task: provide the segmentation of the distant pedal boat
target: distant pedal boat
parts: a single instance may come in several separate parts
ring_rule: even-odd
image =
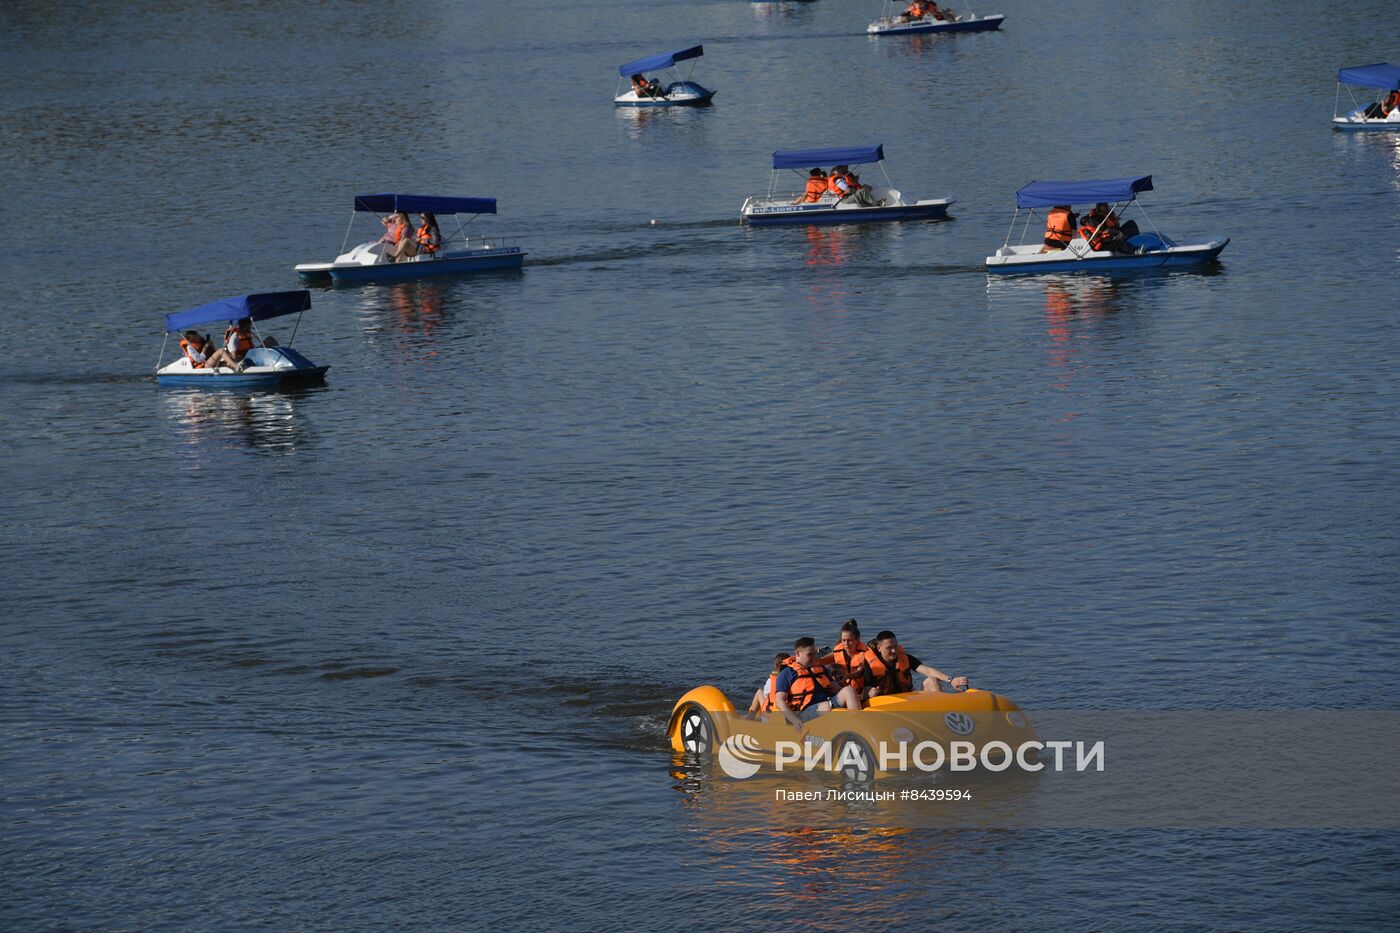
[[[619,68],[619,90],[614,99],[615,105],[621,107],[676,107],[709,105],[716,93],[691,80],[695,66],[695,60],[703,55],[703,45],[698,45],[687,49],[654,55],[623,64]],[[690,71],[683,80],[674,78],[663,88],[658,85],[655,93],[640,93],[630,80],[634,76],[645,78],[647,72],[673,68],[679,61],[692,61]],[[622,90],[622,81],[629,82],[626,91]]]
[[[166,315],[166,339],[163,343],[155,374],[158,385],[209,388],[255,388],[320,383],[330,367],[316,365],[291,347],[302,313],[310,308],[310,293],[304,290],[251,294],[220,300],[186,311]],[[256,322],[291,314],[299,315],[287,346],[283,346],[268,338],[265,346],[256,346],[247,352],[239,368],[217,367],[197,367],[184,352],[169,365],[161,365],[169,335],[209,323],[226,321],[231,323],[244,318],[253,320],[256,337]]]
[[[948,208],[956,200],[951,198],[912,200],[893,187],[883,167],[883,146],[877,145],[805,150],[780,150],[773,153],[773,169],[767,194],[749,196],[741,205],[741,221],[756,226],[808,224],[836,224],[940,219],[946,217]],[[813,168],[841,165],[856,166],[873,163],[879,165],[886,185],[871,185],[870,198],[877,204],[868,206],[857,203],[853,197],[840,198],[834,193],[827,193],[816,202],[801,202],[802,191],[779,192],[780,172],[786,169],[797,170],[804,183],[808,176],[802,173]]]
[[[882,16],[868,25],[866,32],[871,35],[898,35],[987,31],[999,29],[1005,17],[1001,14],[990,14],[981,18],[972,13],[955,15],[951,20],[940,20],[930,15],[916,19],[902,19],[902,11],[908,4],[895,0],[885,0]]]
[[[1199,265],[1215,261],[1229,242],[1228,237],[1178,244],[1156,231],[1134,235],[1125,241],[1135,251],[1129,254],[1094,249],[1091,242],[1076,232],[1066,248],[1043,253],[1045,226],[1034,209],[1042,207],[1089,205],[1101,202],[1110,203],[1114,214],[1144,191],[1152,190],[1152,177],[1148,176],[1085,181],[1035,181],[1021,188],[1016,194],[1016,211],[1005,244],[986,260],[987,271],[991,274],[1105,272]],[[1010,245],[1022,208],[1031,211],[1022,227],[1022,243]],[[1034,240],[1031,244],[1024,241],[1034,231]]]
[[[1342,131],[1389,131],[1400,130],[1400,106],[1394,106],[1387,116],[1367,116],[1366,111],[1381,104],[1393,92],[1400,92],[1400,67],[1386,63],[1339,69],[1338,85],[1332,122],[1333,128]],[[1351,90],[1352,86],[1380,91],[1373,104],[1360,104]],[[1355,108],[1344,115],[1337,113],[1343,87],[1345,87]]]
[[[478,215],[498,212],[495,198],[445,197],[388,193],[356,196],[354,204],[354,213],[339,255],[333,262],[314,262],[298,264],[294,269],[304,282],[317,284],[382,282],[437,276],[520,269],[527,254],[519,247],[497,237],[468,237],[465,227]],[[469,220],[459,222],[453,232],[443,234],[442,248],[432,253],[421,253],[394,263],[383,255],[383,243],[378,240],[362,243],[345,252],[355,217],[362,213],[386,215],[396,211],[408,214],[427,212],[450,217],[470,215]]]

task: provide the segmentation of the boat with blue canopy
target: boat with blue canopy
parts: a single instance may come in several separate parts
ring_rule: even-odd
[[[988,273],[1099,272],[1124,269],[1147,269],[1193,265],[1215,261],[1230,239],[1226,238],[1177,243],[1158,232],[1139,201],[1137,195],[1154,189],[1151,175],[1080,181],[1033,181],[1016,192],[1016,213],[1003,246],[986,260]],[[1142,232],[1135,220],[1119,221],[1119,210],[1134,204],[1152,232]],[[1022,210],[1028,210],[1019,245],[1010,245]],[[1073,206],[1094,205],[1082,220],[1074,216]],[[1047,208],[1047,225],[1033,224],[1040,208]],[[1024,242],[1033,228],[1037,237],[1034,243]]]
[[[195,386],[205,388],[253,388],[322,382],[329,367],[316,365],[291,347],[303,313],[311,307],[310,292],[303,290],[282,292],[249,294],[219,300],[189,310],[165,315],[166,335],[155,369],[156,381],[163,386]],[[237,322],[247,320],[252,344],[237,366],[214,365],[213,341],[193,330],[199,325],[226,321],[230,325],[224,339],[229,346],[239,337],[235,334]],[[258,322],[294,314],[297,318],[287,345],[281,345],[272,335],[263,336],[255,326]],[[181,355],[169,365],[161,366],[170,334],[180,334]]]
[[[710,103],[715,93],[692,80],[696,60],[704,54],[702,44],[685,49],[648,56],[619,66],[619,91],[614,98],[615,106],[648,107],[704,106]],[[690,69],[684,79],[671,70],[681,61],[691,61]],[[654,78],[648,78],[647,72],[670,71],[668,83],[664,86]],[[622,80],[630,80],[630,86],[623,92]]]
[[[481,215],[497,213],[497,203],[495,198],[451,197],[387,193],[357,196],[340,253],[333,262],[301,263],[294,268],[304,281],[311,283],[357,283],[390,281],[433,276],[520,269],[526,254],[517,246],[499,237],[470,236],[466,228]],[[418,228],[411,226],[402,234],[416,239],[411,254],[394,261],[386,252],[388,236],[345,250],[356,218],[367,213],[375,214],[383,223],[396,212],[420,214]],[[444,237],[436,223],[437,214],[457,219],[456,229]],[[425,221],[433,220],[432,228],[424,233]]]
[[[908,198],[893,186],[885,170],[882,144],[849,147],[774,151],[772,158],[773,169],[767,194],[748,196],[741,208],[741,220],[755,226],[795,224],[834,224],[932,219],[945,218],[952,198],[916,200]],[[877,164],[885,185],[865,185],[850,168],[867,164]],[[791,170],[805,186],[805,190],[780,190],[786,176],[781,173]]]
[[[934,3],[915,0],[906,3],[901,0],[884,0],[884,8],[880,18],[869,24],[866,31],[869,35],[896,35],[987,31],[999,29],[1005,18],[1003,14],[991,14],[979,17],[970,10],[965,14],[957,14]]]
[[[1345,131],[1372,130],[1400,130],[1400,66],[1384,63],[1340,69],[1332,123],[1334,129]],[[1361,104],[1353,92],[1352,88],[1363,88],[1378,92],[1374,101]],[[1345,114],[1339,114],[1340,94],[1345,86],[1354,109]]]

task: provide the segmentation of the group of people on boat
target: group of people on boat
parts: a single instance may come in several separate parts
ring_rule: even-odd
[[[1125,255],[1136,254],[1142,250],[1134,247],[1127,241],[1140,232],[1135,221],[1120,222],[1116,214],[1106,202],[1099,202],[1080,219],[1069,204],[1053,206],[1048,213],[1044,244],[1041,252],[1045,253],[1067,249],[1076,235],[1088,242],[1093,250]]]
[[[246,355],[256,346],[277,346],[276,340],[272,336],[260,341],[253,331],[251,318],[244,317],[231,324],[225,331],[223,347],[217,347],[208,335],[203,335],[195,330],[187,330],[179,341],[181,349],[193,368],[215,370],[223,367],[242,371]]]
[[[838,204],[849,198],[855,204],[865,207],[881,207],[885,205],[884,199],[874,199],[871,186],[861,184],[859,175],[850,171],[849,165],[835,165],[830,173],[816,167],[810,169],[805,191],[792,203],[796,204],[816,203],[828,194],[835,195]]]
[[[912,0],[908,7],[897,17],[897,22],[906,23],[928,18],[940,21],[952,22],[957,20],[956,14],[940,8],[936,3],[925,0]]]
[[[1387,119],[1393,111],[1400,108],[1400,90],[1391,90],[1382,100],[1372,103],[1366,107],[1363,116],[1368,119]]]
[[[862,641],[857,621],[849,618],[840,628],[838,642],[833,648],[818,649],[812,637],[797,638],[792,651],[775,654],[772,671],[764,685],[754,695],[748,713],[766,718],[775,711],[797,728],[834,708],[860,710],[871,697],[914,691],[914,673],[923,675],[920,691],[938,692],[943,682],[955,691],[965,690],[969,683],[965,676],[952,677],[907,653],[891,630],[880,631],[869,644]]]
[[[649,79],[643,74],[634,74],[630,77],[632,89],[639,99],[643,98],[662,99],[667,97],[667,93],[655,78]]]
[[[402,211],[394,211],[382,218],[386,231],[379,241],[383,245],[381,256],[388,262],[397,263],[421,254],[428,255],[438,252],[443,246],[442,236],[434,214],[427,211],[420,213],[420,222],[416,229],[411,228],[408,214]]]

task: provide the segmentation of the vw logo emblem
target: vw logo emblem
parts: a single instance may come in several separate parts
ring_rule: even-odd
[[[948,729],[955,734],[964,736],[969,735],[974,731],[975,727],[974,721],[970,716],[959,713],[949,713],[945,715],[945,723]]]

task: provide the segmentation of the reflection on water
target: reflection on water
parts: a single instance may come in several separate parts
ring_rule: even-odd
[[[194,453],[201,453],[222,450],[246,448],[277,453],[293,453],[311,441],[309,429],[299,419],[297,408],[298,402],[326,389],[322,386],[283,390],[274,389],[243,392],[238,390],[166,389],[161,392],[162,409]]]
[[[1388,131],[1384,132],[1338,132],[1333,135],[1356,147],[1353,151],[1369,155],[1373,153],[1378,154],[1388,162],[1392,173],[1388,178],[1392,188],[1400,189],[1400,131]]]
[[[770,23],[780,20],[790,20],[794,21],[811,17],[813,3],[798,0],[751,0],[750,5],[755,20],[759,22]]]
[[[806,266],[818,272],[811,280],[804,296],[813,310],[843,314],[847,311],[846,303],[851,293],[851,284],[845,276],[839,274],[840,267],[851,259],[853,243],[849,229],[835,226],[807,226],[805,232],[808,243],[804,261]]]
[[[388,292],[389,305],[394,315],[395,328],[399,333],[432,338],[444,323],[444,317],[441,281],[425,280],[420,282],[403,284],[392,287]],[[430,339],[427,355],[436,355],[437,349]]]

